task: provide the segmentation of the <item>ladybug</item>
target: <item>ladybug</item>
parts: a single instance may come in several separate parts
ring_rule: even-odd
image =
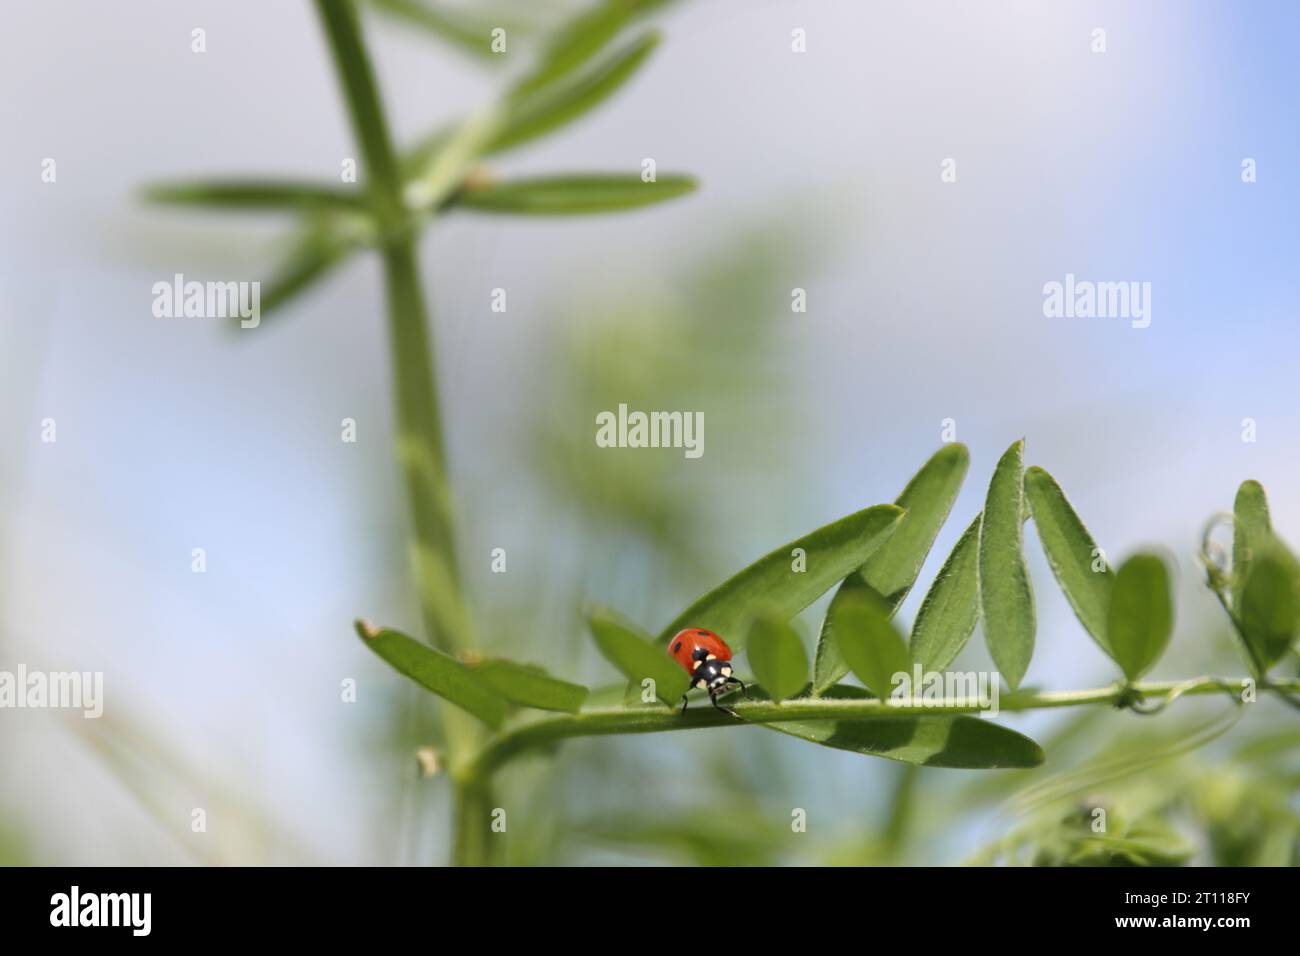
[[[732,651],[719,635],[709,630],[701,628],[688,628],[680,631],[670,640],[669,653],[691,676],[691,686],[707,690],[713,706],[722,711],[740,719],[734,712],[718,703],[717,696],[725,691],[730,684],[738,684],[748,698],[748,690],[744,682],[734,676],[731,663]],[[682,714],[686,710],[688,701],[685,693],[683,697]]]

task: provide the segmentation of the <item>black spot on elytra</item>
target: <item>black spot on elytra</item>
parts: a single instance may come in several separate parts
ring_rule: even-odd
[[[681,652],[682,644],[679,640],[673,647],[673,652],[676,653]]]

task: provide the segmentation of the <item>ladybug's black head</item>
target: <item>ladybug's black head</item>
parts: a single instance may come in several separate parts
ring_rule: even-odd
[[[727,686],[732,674],[732,664],[728,661],[715,659],[705,660],[697,666],[693,673],[692,686],[708,690],[711,694],[715,694]]]

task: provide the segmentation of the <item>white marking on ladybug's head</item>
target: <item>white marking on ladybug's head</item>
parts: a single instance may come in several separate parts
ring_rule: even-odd
[[[706,659],[709,660],[713,660],[717,659],[715,654],[709,654]]]
[[[732,673],[732,667],[728,664],[723,664],[721,668],[721,672],[724,677],[730,676]]]

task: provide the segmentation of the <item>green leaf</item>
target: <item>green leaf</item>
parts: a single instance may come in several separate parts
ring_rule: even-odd
[[[589,694],[588,688],[550,676],[541,668],[504,659],[487,659],[471,667],[472,673],[498,694],[515,704],[546,710],[578,713]]]
[[[869,590],[865,589],[849,596],[833,609],[832,635],[841,656],[872,693],[878,698],[888,699],[893,688],[893,674],[909,672],[909,658],[906,644],[890,622],[890,608],[888,602]]]
[[[1264,490],[1259,482],[1249,479],[1241,484],[1235,497],[1234,508],[1231,594],[1233,609],[1240,609],[1244,588],[1249,574],[1253,551],[1272,536],[1269,508]]]
[[[613,612],[596,606],[588,611],[587,617],[590,630],[602,654],[636,685],[647,679],[653,679],[657,696],[670,705],[676,704],[689,688],[689,675],[667,654],[666,650]]]
[[[981,514],[976,517],[960,537],[925,596],[913,625],[910,644],[910,661],[921,665],[924,671],[942,671],[955,659],[971,636],[979,615],[978,554]]]
[[[808,683],[808,658],[798,633],[785,619],[779,616],[763,614],[755,618],[749,629],[747,652],[749,663],[758,681],[773,700],[778,701],[797,695]]]
[[[395,669],[449,702],[472,714],[494,729],[500,727],[506,715],[506,702],[460,661],[394,630],[386,628],[375,629],[359,620],[354,627],[367,646]]]
[[[659,42],[659,35],[651,30],[579,76],[539,91],[510,98],[500,116],[493,116],[494,124],[481,139],[476,139],[472,159],[507,150],[552,132],[574,121],[610,97],[633,75]],[[402,168],[408,178],[422,178],[444,150],[453,144],[464,124],[443,126],[428,134],[403,156]]]
[[[875,505],[830,523],[773,551],[736,574],[682,611],[661,633],[658,640],[665,645],[681,628],[700,627],[715,631],[737,651],[744,647],[743,626],[757,606],[787,619],[804,609],[834,584],[866,561],[894,532],[904,513],[894,505]],[[804,569],[795,571],[796,559]]]
[[[1027,469],[1024,479],[1024,489],[1043,549],[1057,581],[1083,626],[1109,656],[1115,657],[1107,637],[1106,623],[1114,577],[1092,538],[1053,477],[1040,467]],[[1092,570],[1098,562],[1101,570]]]
[[[573,174],[527,178],[466,188],[454,193],[448,205],[480,212],[537,215],[563,215],[614,212],[664,202],[694,191],[697,183],[692,177],[680,175],[660,175],[655,182],[643,182],[638,174]]]
[[[899,715],[835,721],[800,721],[765,724],[771,729],[826,746],[870,756],[878,756],[924,766],[973,769],[1028,768],[1040,765],[1045,760],[1043,750],[1030,738],[983,718],[960,715],[915,716]],[[827,697],[858,696],[862,693],[856,688],[841,685],[830,689]]]
[[[1024,512],[1023,459],[1024,439],[1011,446],[998,463],[989,486],[980,530],[978,564],[981,611],[985,636],[992,658],[1013,691],[1017,688],[1027,669],[1034,647],[1035,619],[1033,595],[1023,552],[1023,516]]]
[[[260,307],[262,321],[278,310],[340,266],[360,245],[359,240],[346,237],[324,230],[309,233],[291,250],[287,258],[281,263],[262,289]]]
[[[1115,577],[1107,619],[1110,647],[1108,651],[1120,666],[1129,681],[1134,681],[1155,664],[1167,645],[1172,631],[1173,612],[1168,572],[1163,561],[1155,555],[1139,554],[1131,557],[1121,566]]]
[[[503,58],[491,50],[491,32],[494,27],[500,25],[483,18],[469,15],[463,10],[450,9],[444,4],[411,0],[369,0],[372,4],[382,11],[415,25],[449,43],[459,49],[491,63],[500,62]]]
[[[915,581],[960,489],[969,465],[969,452],[963,444],[955,443],[944,446],[913,476],[895,503],[907,512],[894,534],[857,572],[846,579],[832,601],[832,608],[842,595],[859,590],[864,583],[887,600],[891,617],[903,602]],[[818,642],[814,672],[814,693],[818,694],[842,678],[850,669],[840,655],[830,633],[829,610]]]
[[[1251,567],[1243,590],[1240,621],[1243,637],[1261,676],[1286,653],[1300,626],[1300,570],[1295,559],[1275,538],[1261,545],[1251,542],[1254,552],[1250,560]]]
[[[357,213],[365,210],[365,197],[360,192],[338,188],[328,184],[249,179],[237,180],[155,184],[145,189],[143,198],[152,202],[175,205],[201,206],[234,211],[287,211],[300,213],[334,210]]]
[[[602,0],[572,18],[553,34],[534,69],[516,88],[515,93],[527,93],[545,87],[579,68],[600,52],[635,16],[658,4],[655,0]]]
[[[634,75],[660,41],[660,34],[650,30],[615,52],[593,68],[575,78],[520,98],[512,103],[500,133],[488,146],[487,153],[504,151],[547,134],[578,119],[610,97]]]

